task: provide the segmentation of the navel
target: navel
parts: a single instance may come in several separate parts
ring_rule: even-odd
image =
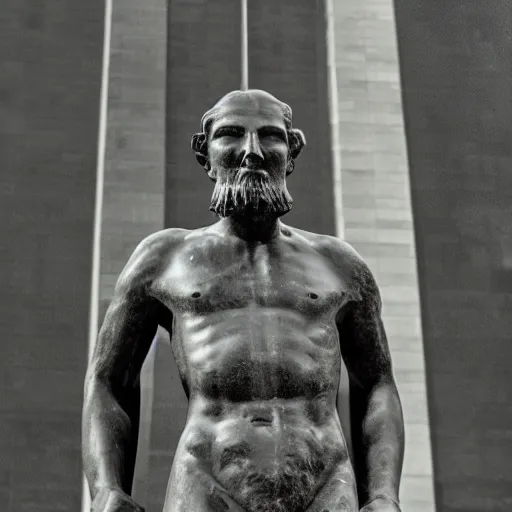
[[[318,295],[316,293],[310,292],[309,291],[308,296],[309,298],[314,299],[318,299]]]
[[[200,292],[196,292],[192,293],[191,297],[193,298],[197,298],[201,297],[201,296]]]

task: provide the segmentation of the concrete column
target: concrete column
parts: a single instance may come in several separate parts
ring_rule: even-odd
[[[163,228],[164,218],[164,192],[166,45],[166,2],[162,0],[148,0],[142,4],[134,0],[111,3],[107,1],[105,55],[103,85],[106,96],[102,101],[98,165],[98,186],[97,201],[95,273],[93,277],[93,300],[98,302],[92,305],[90,349],[95,341],[95,334],[100,326],[113,295],[116,282],[120,273],[137,244],[148,235]],[[142,398],[139,443],[133,493],[135,500],[145,507],[148,497],[149,452],[151,415],[153,395],[154,346],[144,364],[141,378]],[[84,499],[84,510],[88,510],[88,500]]]
[[[345,238],[364,257],[374,274],[382,292],[384,321],[392,353],[395,373],[404,409],[406,436],[406,451],[401,491],[402,508],[410,512],[429,512],[435,510],[429,424],[426,391],[424,358],[414,233],[410,197],[409,176],[403,120],[393,4],[391,0],[361,0],[357,2],[331,2],[337,94],[337,126],[341,159],[342,211]]]

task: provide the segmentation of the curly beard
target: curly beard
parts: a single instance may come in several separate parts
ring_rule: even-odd
[[[270,214],[279,217],[291,211],[293,200],[286,187],[286,183],[280,184],[275,183],[267,174],[260,171],[238,171],[224,173],[223,177],[218,176],[213,192],[209,210],[221,217],[227,217],[234,214],[257,214],[261,215]]]

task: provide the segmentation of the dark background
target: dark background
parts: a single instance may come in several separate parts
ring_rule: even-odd
[[[420,284],[436,496],[439,512],[504,511],[512,510],[512,249],[512,5],[509,0],[483,1],[447,1],[395,0],[398,38]]]
[[[512,419],[510,362],[512,354],[512,68],[512,5],[508,0],[448,2],[444,1],[396,0],[398,35],[422,303],[428,390],[438,512],[503,511],[512,510]],[[80,415],[86,361],[104,6],[102,2],[5,0],[0,11],[0,284],[0,508],[8,512],[79,511],[81,494]],[[312,231],[334,233],[326,93],[323,11],[313,2],[250,1],[250,86],[266,88],[293,104],[296,126],[305,128],[309,144],[289,182],[297,205],[287,221]],[[238,23],[232,0],[218,0],[214,3],[196,2],[192,18],[182,2],[171,1],[166,218],[166,225],[188,227],[213,221],[206,208],[211,185],[188,148],[190,134],[198,130],[201,113],[228,90],[239,87]],[[151,471],[152,510],[158,510],[185,407],[168,347],[160,346],[156,362]],[[209,22],[220,28],[208,32]],[[222,62],[222,74],[214,63]],[[276,36],[271,43],[264,34]]]
[[[102,1],[51,0],[36,2],[25,0],[3,0],[0,9],[0,509],[7,512],[79,511],[81,498],[80,421],[84,371],[87,358],[87,336],[90,296],[92,246],[104,8]]]

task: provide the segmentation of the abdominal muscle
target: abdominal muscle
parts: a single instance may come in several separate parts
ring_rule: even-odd
[[[186,354],[187,382],[190,390],[188,419],[177,450],[169,490],[173,494],[179,494],[187,471],[183,471],[185,461],[192,461],[211,477],[214,482],[247,512],[257,511],[266,512],[305,511],[336,468],[345,468],[346,482],[340,493],[354,493],[354,480],[347,449],[336,408],[336,396],[340,367],[339,343],[335,329],[327,322],[306,323],[299,315],[281,311],[279,316],[266,310],[254,315],[240,315],[232,311],[226,316],[182,318],[176,323],[174,342],[179,345],[175,355]]]

